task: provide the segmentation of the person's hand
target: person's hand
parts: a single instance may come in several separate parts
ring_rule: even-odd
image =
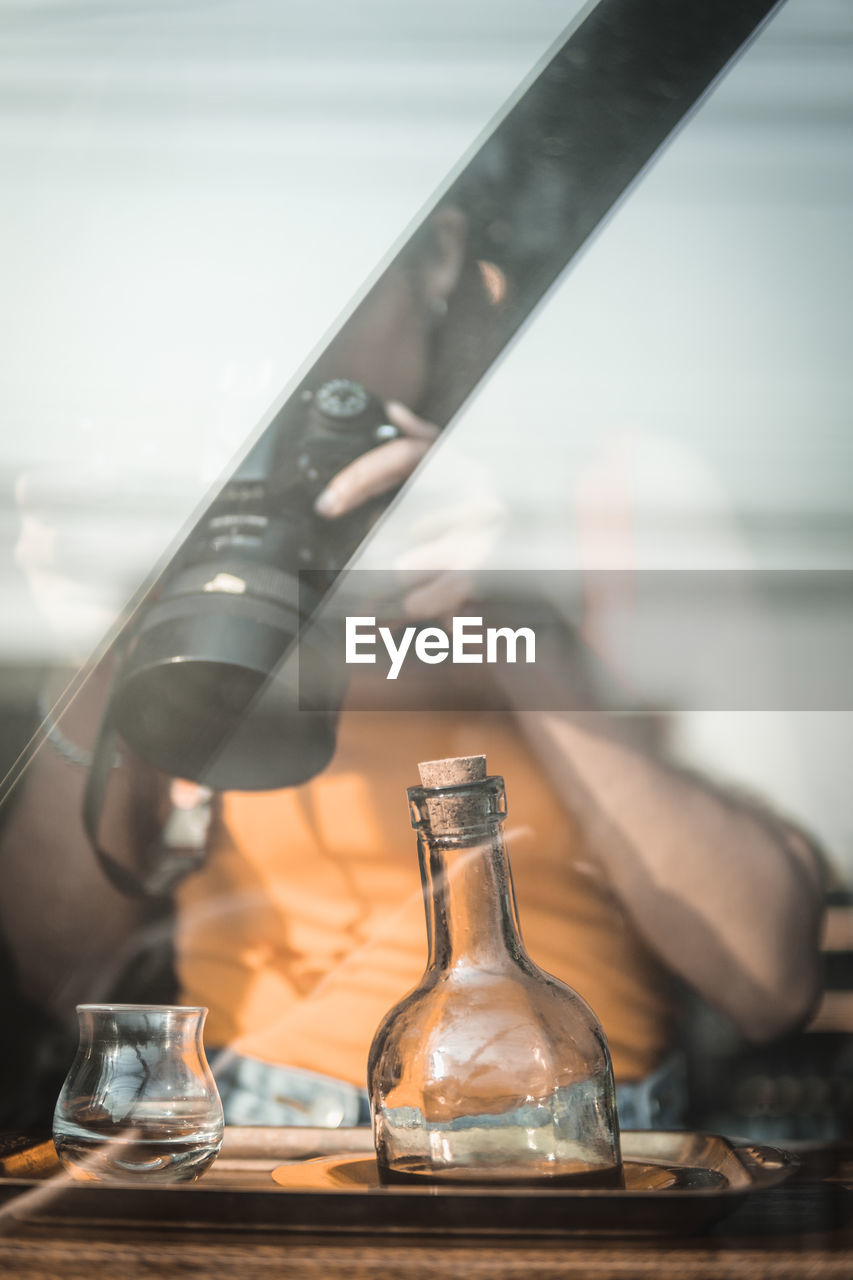
[[[15,493],[21,523],[14,553],[40,615],[46,622],[48,631],[35,642],[56,661],[77,665],[89,655],[115,621],[124,605],[157,560],[180,508],[171,496],[160,493],[154,480],[134,477],[103,464],[71,462],[26,470],[17,478]]]
[[[504,507],[482,465],[453,451],[451,475],[443,475],[439,499],[430,498],[428,514],[416,516],[405,528],[403,542],[392,563],[399,583],[397,610],[404,620],[420,620],[452,614],[470,597],[476,571],[487,561],[504,519]],[[392,492],[407,480],[438,438],[440,429],[397,402],[386,404],[387,419],[402,433],[399,437],[358,457],[331,480],[315,504],[316,512],[331,520],[351,513],[373,498]]]
[[[48,624],[50,639],[43,637],[41,643],[51,645],[57,657],[63,657],[76,664],[89,653],[114,618],[119,604],[113,584],[115,568],[115,538],[97,536],[106,531],[98,517],[97,485],[91,473],[78,468],[54,466],[25,471],[17,478],[15,494],[20,516],[19,534],[15,547],[15,560],[24,574],[39,613]]]
[[[385,405],[388,421],[401,432],[400,436],[359,456],[332,479],[315,501],[315,509],[321,516],[334,519],[350,513],[369,500],[389,492],[401,485],[412,473],[440,434],[438,427],[420,418],[403,405],[392,401]]]

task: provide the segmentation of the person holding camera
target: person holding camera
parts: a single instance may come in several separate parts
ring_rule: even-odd
[[[819,853],[807,836],[767,807],[691,775],[624,735],[614,717],[541,712],[362,712],[344,706],[335,755],[318,777],[283,790],[210,794],[165,777],[123,746],[111,769],[99,840],[133,876],[189,821],[198,856],[164,905],[117,889],[93,855],[81,816],[86,773],[111,675],[108,657],[89,679],[26,772],[0,834],[1,930],[29,1004],[69,1028],[76,1002],[146,997],[209,1006],[208,1043],[222,1051],[216,1069],[229,1120],[246,1123],[354,1123],[365,1119],[364,1069],[370,1038],[384,1012],[420,975],[424,959],[422,901],[403,794],[418,760],[485,752],[511,783],[510,846],[524,937],[534,960],[579,990],[598,1013],[610,1041],[625,1124],[662,1124],[679,1118],[678,1071],[670,1054],[678,1036],[675,986],[682,983],[720,1011],[752,1042],[768,1041],[805,1019],[817,995],[822,875]],[[393,265],[324,356],[316,377],[356,380],[381,399],[396,434],[346,464],[314,499],[314,518],[330,528],[401,486],[436,441],[453,351],[485,329],[503,294],[499,266],[478,255],[467,213],[448,202],[435,211],[411,252]],[[25,487],[19,558],[43,598],[59,599],[61,542]],[[407,618],[436,619],[457,609],[433,533],[411,562],[410,587],[401,606]],[[162,953],[164,940],[174,947],[174,972],[144,969],[143,957]],[[488,530],[499,511],[488,499],[466,529]],[[458,538],[450,521],[437,534],[444,551]]]

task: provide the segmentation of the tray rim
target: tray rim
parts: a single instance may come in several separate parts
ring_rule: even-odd
[[[623,1154],[650,1165],[715,1168],[709,1164],[688,1164],[661,1153],[659,1149],[677,1141],[721,1147],[728,1162],[735,1161],[746,1182],[722,1187],[677,1187],[650,1189],[500,1186],[451,1184],[342,1186],[283,1187],[272,1180],[273,1169],[284,1165],[305,1166],[356,1157],[368,1159],[373,1151],[371,1132],[367,1126],[348,1129],[315,1129],[307,1126],[283,1129],[263,1128],[232,1128],[220,1156],[229,1161],[262,1160],[271,1164],[269,1186],[244,1187],[201,1179],[191,1183],[149,1186],[129,1180],[104,1183],[76,1182],[59,1167],[46,1177],[7,1174],[0,1157],[0,1189],[33,1189],[53,1183],[77,1195],[130,1192],[148,1197],[164,1193],[203,1196],[226,1193],[233,1195],[355,1197],[454,1199],[546,1199],[558,1201],[606,1198],[610,1200],[647,1200],[711,1198],[736,1199],[784,1183],[800,1165],[794,1153],[767,1144],[734,1140],[717,1134],[686,1130],[622,1130]],[[291,1141],[299,1139],[297,1151],[289,1154],[262,1150],[279,1133]],[[18,1152],[20,1156],[53,1144],[41,1137]],[[250,1147],[250,1154],[238,1154],[241,1140]],[[647,1142],[658,1148],[657,1154],[642,1149]]]

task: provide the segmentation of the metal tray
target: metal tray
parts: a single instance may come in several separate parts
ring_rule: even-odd
[[[786,1152],[764,1146],[738,1146],[711,1134],[630,1130],[621,1136],[626,1172],[626,1189],[424,1186],[383,1186],[378,1182],[370,1129],[227,1129],[219,1159],[198,1183],[161,1188],[134,1184],[80,1184],[62,1172],[51,1141],[36,1143],[19,1139],[0,1147],[0,1215],[26,1221],[170,1227],[376,1233],[530,1234],[686,1234],[706,1227],[742,1203],[746,1196],[782,1183],[797,1165]]]

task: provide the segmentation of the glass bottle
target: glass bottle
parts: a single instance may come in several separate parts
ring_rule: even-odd
[[[148,1005],[78,1005],[79,1047],[55,1107],[53,1133],[57,1153],[69,1172],[79,1180],[99,1181],[132,1180],[151,1185],[196,1180],[215,1159],[221,1144],[224,1126],[222,1104],[201,1043],[206,1008]]]
[[[408,789],[412,820],[416,829],[427,920],[428,964],[420,983],[387,1013],[374,1038],[369,1057],[368,1082],[379,1171],[385,1181],[461,1181],[621,1187],[621,1160],[613,1075],[606,1038],[594,1013],[576,992],[534,964],[523,948],[502,825],[507,813],[503,778],[486,776],[484,756],[421,764],[422,787]]]

